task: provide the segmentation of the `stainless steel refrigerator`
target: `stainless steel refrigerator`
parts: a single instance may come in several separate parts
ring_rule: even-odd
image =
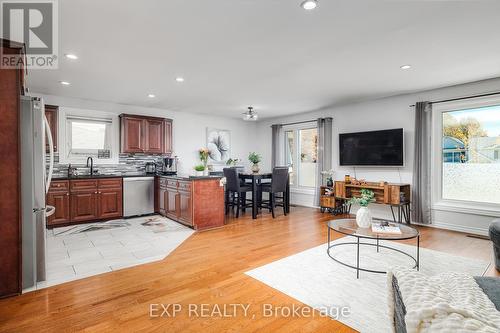
[[[54,211],[53,207],[47,207],[45,199],[51,180],[53,164],[53,151],[52,138],[45,114],[43,101],[37,97],[21,96],[21,115],[20,119],[21,131],[21,189],[22,211],[22,283],[23,289],[36,287],[36,283],[46,279],[46,218]],[[45,141],[46,133],[49,143],[49,168],[46,168],[46,146]]]

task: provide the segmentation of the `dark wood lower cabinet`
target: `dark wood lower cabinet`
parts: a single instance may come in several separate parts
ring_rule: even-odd
[[[175,177],[160,177],[156,193],[160,214],[178,222],[192,227],[198,230],[209,229],[224,226],[224,194],[223,187],[220,187],[220,178],[210,179],[177,180]]]
[[[166,189],[165,197],[166,215],[166,216],[172,219],[177,220],[179,215],[178,212],[178,194],[177,189],[171,188],[170,187]]]
[[[117,218],[123,216],[122,201],[123,201],[121,189],[116,190],[110,189],[105,190],[100,190],[98,194],[99,194],[98,203],[98,218],[103,219]]]
[[[97,191],[85,192],[71,193],[70,198],[71,196],[71,222],[77,222],[90,221],[98,219],[97,198]]]
[[[50,227],[94,221],[118,218],[123,217],[123,190],[121,178],[107,178],[105,179],[92,179],[84,180],[80,179],[67,181],[56,181],[52,182],[47,197],[47,204],[55,207],[55,213],[48,220],[48,226]]]
[[[192,213],[192,201],[191,192],[183,191],[179,191],[178,195],[179,207],[178,213],[179,215],[178,217],[180,221],[186,224],[191,225],[193,224]]]
[[[54,214],[48,218],[47,223],[49,226],[53,226],[61,224],[66,224],[70,222],[70,197],[69,192],[49,192],[47,195],[47,205],[54,206],[55,210]]]

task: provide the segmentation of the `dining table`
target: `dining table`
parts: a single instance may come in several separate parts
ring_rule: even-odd
[[[260,198],[261,194],[259,191],[259,186],[262,182],[262,180],[268,179],[272,180],[272,172],[256,173],[247,173],[243,172],[238,174],[239,178],[245,182],[251,181],[252,191],[252,218],[256,219],[258,214],[259,204],[257,198]],[[284,205],[284,209],[286,213],[289,213],[290,205],[290,189],[289,182],[287,182],[286,190],[283,197]]]

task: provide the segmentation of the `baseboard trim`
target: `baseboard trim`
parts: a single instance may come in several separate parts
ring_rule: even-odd
[[[470,234],[485,236],[488,236],[488,229],[471,227],[463,226],[440,222],[434,222],[431,224],[424,224],[412,222],[412,224],[422,226],[448,230],[455,231],[463,233]]]

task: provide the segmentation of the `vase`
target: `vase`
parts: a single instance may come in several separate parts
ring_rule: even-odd
[[[196,171],[196,176],[203,176],[204,171]]]
[[[256,163],[252,165],[251,169],[253,173],[258,173],[260,170],[259,165]]]
[[[326,186],[327,185],[329,187],[333,187],[333,182],[331,179],[327,180]]]
[[[356,214],[356,221],[358,226],[362,228],[367,228],[371,226],[372,222],[372,216],[370,210],[366,207],[360,207]]]
[[[208,176],[209,175],[209,171],[210,170],[206,169],[204,170],[202,175],[204,176]]]

